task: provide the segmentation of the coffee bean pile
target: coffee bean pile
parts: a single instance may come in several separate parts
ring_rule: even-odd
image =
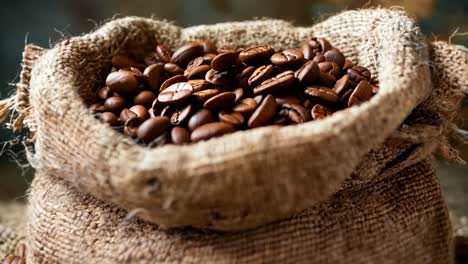
[[[208,139],[241,130],[271,125],[287,125],[322,119],[341,109],[359,104],[370,99],[378,90],[378,85],[371,82],[371,72],[364,67],[355,65],[323,38],[312,38],[299,49],[285,49],[277,52],[271,45],[262,45],[234,50],[229,48],[217,48],[212,41],[199,41],[186,44],[173,51],[164,45],[158,45],[155,50],[141,61],[123,54],[113,56],[111,73],[106,77],[105,86],[97,91],[98,102],[89,106],[101,121],[112,126],[141,143],[151,147],[167,144],[184,144]]]

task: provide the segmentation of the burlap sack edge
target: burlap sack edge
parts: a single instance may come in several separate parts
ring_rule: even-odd
[[[368,103],[342,112],[326,120],[294,127],[278,128],[264,128],[235,134],[193,145],[181,147],[169,146],[153,150],[143,149],[106,127],[99,124],[82,104],[75,110],[77,115],[88,116],[84,119],[102,134],[110,135],[102,144],[113,144],[112,150],[116,153],[121,153],[120,149],[143,158],[143,162],[119,172],[108,168],[94,173],[97,179],[82,179],[71,177],[69,181],[76,181],[79,188],[100,198],[114,203],[128,209],[155,207],[164,211],[152,215],[143,209],[140,216],[145,219],[168,225],[188,225],[224,229],[240,229],[254,226],[289,215],[324,199],[336,189],[345,177],[349,175],[364,154],[386,138],[412,109],[419,102],[427,95],[431,84],[421,85],[420,80],[428,75],[428,69],[424,64],[403,66],[403,72],[379,71],[382,89],[381,93]],[[219,149],[227,142],[241,142],[245,140],[255,143],[261,141],[266,150],[275,150],[278,154],[283,149],[305,143],[302,137],[294,144],[290,144],[297,135],[306,133],[309,137],[307,150],[312,150],[326,142],[332,145],[336,135],[345,130],[364,130],[369,124],[369,120],[378,122],[371,127],[380,127],[371,132],[371,137],[353,139],[352,143],[338,140],[338,143],[359,144],[360,153],[351,153],[344,151],[345,156],[335,152],[324,156],[345,157],[346,153],[355,160],[349,161],[340,174],[331,176],[328,172],[313,178],[303,173],[294,174],[286,179],[270,178],[268,174],[260,173],[247,179],[243,173],[230,174],[228,178],[214,176],[224,173],[206,172],[204,167],[216,168],[218,164],[228,163],[240,164],[232,161],[249,152],[248,158],[258,155],[260,151],[244,149],[239,156],[239,148]],[[147,19],[125,18],[109,23],[94,33],[62,42],[44,55],[42,61],[53,60],[62,49],[74,49],[77,42],[95,38],[98,46],[102,40],[101,35],[120,23],[139,24],[143,23],[147,29],[148,24],[163,22],[152,22]],[[235,190],[251,189],[254,184],[263,194],[258,197],[281,198],[281,203],[276,212],[271,212],[259,210],[243,216],[239,220],[239,214],[245,214],[242,209],[251,205],[248,201],[251,197]],[[151,170],[149,164],[155,164],[154,158],[146,159],[146,157],[163,156],[184,148],[184,155],[174,158],[173,154],[166,160],[174,162],[179,165],[183,162],[188,162],[203,154],[206,158],[194,165],[188,165],[180,172],[173,169],[155,167]],[[153,175],[159,173],[157,183],[177,188],[190,186],[183,194],[172,189],[158,201],[153,197],[148,198],[140,195],[148,182],[155,184]],[[382,12],[394,18],[395,23],[403,21],[413,24],[403,13],[394,11],[370,10],[347,11],[326,21],[330,23],[335,22],[352,12],[367,12],[366,16],[376,12]],[[202,206],[193,208],[198,212],[189,211],[189,207],[210,200],[219,202],[218,213],[226,216],[221,219],[213,219],[213,210],[207,210]],[[405,84],[389,82],[395,74],[407,74],[414,75],[415,71],[420,79]],[[405,47],[405,55],[416,56],[417,60],[425,61],[427,53],[424,47]],[[402,105],[405,111],[389,120],[384,113],[392,110],[391,105]],[[227,192],[240,193],[242,197],[229,197],[232,201],[219,201],[220,195]],[[284,136],[286,144],[277,141],[270,145],[268,140],[273,133]],[[110,157],[109,164],[119,163],[126,158],[119,159],[105,152],[97,156]],[[77,98],[76,88],[72,87],[62,87],[70,98]],[[392,93],[409,93],[405,103],[400,98],[390,98]],[[324,135],[324,131],[328,132],[328,137],[320,142],[313,141],[314,135]],[[81,168],[76,176],[82,175],[97,167],[93,164],[87,168]],[[140,199],[136,202],[122,201],[120,196],[135,193],[137,197],[127,197],[123,199]],[[424,40],[417,29],[413,34],[407,37],[411,39]],[[298,34],[312,36],[310,29],[298,28]],[[135,167],[145,168],[144,173],[137,178],[134,174]],[[37,151],[32,161],[33,166],[38,167],[37,160],[41,160]],[[40,169],[60,169],[43,162]],[[357,113],[362,115],[350,123],[348,116]],[[106,177],[98,179],[104,175],[113,173],[121,175],[112,179]],[[423,87],[424,91],[407,91],[412,86]],[[390,62],[402,58],[387,53]],[[390,47],[378,43],[380,49],[395,50]],[[55,108],[52,112],[70,112],[68,108],[62,110]],[[35,69],[43,70],[50,68],[43,64]],[[337,165],[327,160],[325,166],[332,167]],[[200,176],[189,173],[197,170],[203,172]],[[94,49],[95,44],[86,42],[90,50]],[[235,158],[227,152],[237,151]],[[272,203],[278,205],[278,199],[270,199]],[[292,26],[284,22],[277,22],[286,24],[288,29],[292,30]],[[368,112],[373,112],[374,117],[369,119]],[[205,26],[198,26],[193,30],[201,30]],[[248,23],[265,23],[265,21],[257,21]],[[310,186],[317,186],[312,193]],[[172,206],[176,200],[179,207]],[[323,23],[311,28],[320,28]],[[81,155],[70,155],[71,159]],[[288,161],[292,157],[281,157]],[[203,186],[203,193],[197,192]],[[207,186],[207,182],[217,182]],[[42,94],[49,91],[40,90]],[[65,80],[70,76],[63,76]],[[56,92],[53,88],[49,92]],[[270,163],[262,165],[275,165]],[[186,202],[189,206],[184,208]]]

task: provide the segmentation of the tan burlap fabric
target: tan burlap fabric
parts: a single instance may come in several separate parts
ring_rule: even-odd
[[[25,204],[20,202],[14,202],[8,203],[4,202],[0,202],[0,261],[6,254],[13,254],[15,250],[18,243],[24,241],[25,243],[26,231],[26,217]]]
[[[17,111],[12,127],[28,126],[35,142],[28,159],[38,172],[32,190],[29,220],[29,259],[32,263],[61,262],[113,263],[118,262],[216,263],[253,262],[278,263],[325,262],[450,263],[452,251],[451,233],[445,204],[428,157],[437,149],[447,158],[457,158],[446,142],[452,131],[451,119],[467,89],[467,54],[443,42],[437,42],[429,46],[413,21],[400,11],[376,9],[344,12],[312,27],[297,28],[284,21],[268,20],[200,26],[182,29],[165,22],[139,18],[125,18],[110,22],[93,33],[63,41],[43,54],[21,81],[15,100],[3,101]],[[297,46],[312,36],[326,37],[355,62],[368,67],[379,81],[381,90],[371,101],[338,113],[325,120],[289,127],[268,127],[242,132],[187,146],[167,146],[153,150],[142,147],[97,121],[88,110],[80,97],[90,101],[108,69],[111,56],[121,50],[138,54],[153,48],[156,42],[174,46],[195,39],[213,39],[220,46],[246,46],[270,42],[277,48]],[[190,229],[164,231],[161,227],[185,225],[222,230],[256,229],[232,234],[220,234]],[[124,219],[133,215],[160,225]],[[31,65],[27,51],[24,66]]]

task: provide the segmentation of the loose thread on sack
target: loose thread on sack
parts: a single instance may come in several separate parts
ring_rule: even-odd
[[[11,112],[13,107],[16,96],[12,96],[12,97],[5,99],[1,100],[0,103],[0,123],[3,123],[8,116]]]

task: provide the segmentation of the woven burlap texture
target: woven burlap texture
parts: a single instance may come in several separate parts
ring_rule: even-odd
[[[426,160],[405,169],[394,175],[378,176],[365,184],[349,182],[346,188],[337,192],[328,200],[289,219],[265,225],[251,230],[233,233],[219,233],[188,228],[167,230],[128,216],[126,211],[106,204],[89,195],[83,195],[61,177],[37,173],[31,189],[28,232],[28,263],[280,263],[284,264],[307,263],[451,263],[452,255],[451,227],[439,184],[430,163]]]
[[[16,247],[19,242],[25,241],[26,235],[26,217],[25,204],[20,202],[12,202],[8,203],[4,202],[0,202],[0,260],[8,254],[14,254]]]
[[[30,155],[30,162],[36,169],[63,177],[81,191],[131,211],[143,219],[167,226],[182,226],[187,225],[224,230],[238,230],[256,226],[289,216],[328,198],[355,169],[365,162],[364,155],[388,138],[417,105],[428,96],[432,88],[429,67],[428,47],[419,29],[402,11],[376,10],[346,11],[312,27],[294,27],[285,21],[267,20],[199,26],[182,29],[166,22],[132,17],[111,21],[93,33],[63,41],[43,55],[32,69],[29,90],[28,126],[32,128],[35,138],[34,153]],[[152,49],[157,41],[173,47],[194,39],[213,39],[220,46],[249,46],[261,43],[272,43],[275,48],[296,47],[312,36],[326,37],[356,63],[368,67],[380,83],[380,92],[370,102],[336,113],[332,118],[290,127],[269,127],[236,133],[204,142],[185,146],[168,146],[152,149],[142,147],[96,120],[87,108],[80,97],[90,101],[109,68],[110,56],[120,51],[141,52]],[[417,140],[423,141],[424,153],[430,153],[440,140],[427,141],[429,137],[442,138],[445,124],[439,116],[435,125],[418,124],[402,130],[399,136]]]

